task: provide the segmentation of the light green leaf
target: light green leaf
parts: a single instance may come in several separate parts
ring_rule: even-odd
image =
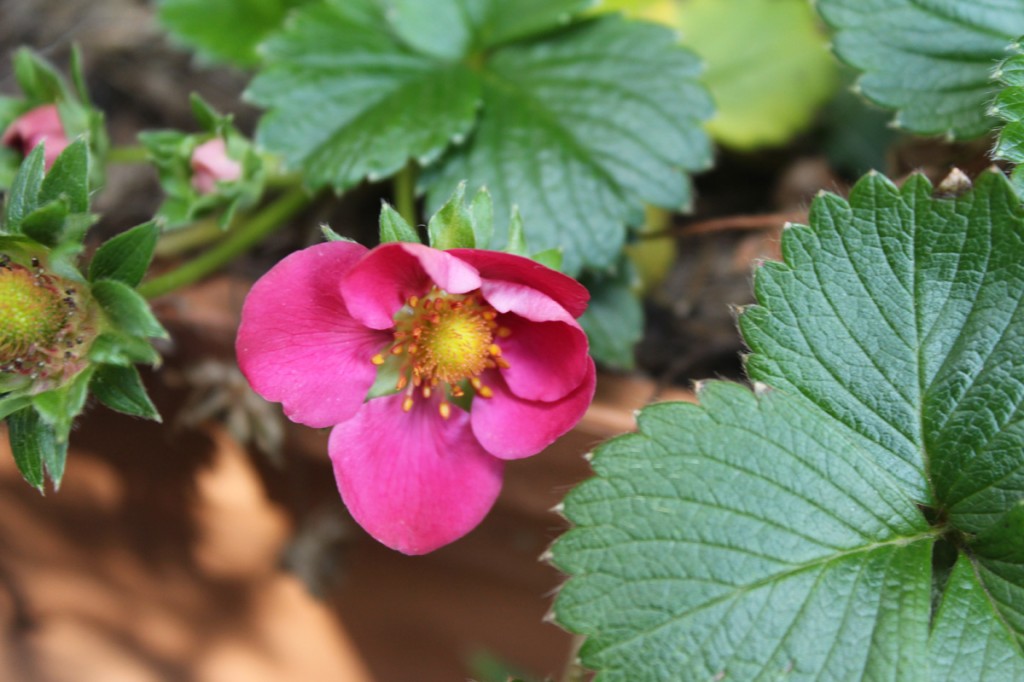
[[[67,441],[59,442],[55,436],[53,428],[44,422],[33,408],[26,408],[7,417],[9,442],[16,463],[25,480],[39,491],[43,493],[44,471],[53,472],[46,467],[56,468],[61,474],[66,457]]]
[[[120,366],[129,366],[140,363],[157,366],[161,360],[160,356],[150,343],[144,339],[112,331],[101,333],[89,347],[88,356],[91,362],[112,364]]]
[[[565,271],[574,275],[584,265],[603,267],[612,263],[624,244],[626,221],[646,202],[675,210],[687,208],[693,198],[687,173],[710,165],[710,145],[700,123],[711,114],[710,99],[696,81],[701,66],[693,54],[676,45],[674,34],[665,28],[608,17],[570,27],[548,40],[497,48],[488,62],[480,124],[468,144],[453,149],[436,170],[430,168],[423,181],[429,188],[428,205],[438,206],[461,180],[469,179],[469,192],[486,185],[494,200],[496,223],[493,244],[502,245],[508,236],[507,214],[513,202],[520,207],[530,248],[540,251],[560,245],[565,249]],[[524,150],[546,150],[543,154],[524,153]]]
[[[158,0],[159,19],[177,39],[198,50],[201,55],[208,60],[226,62],[245,67],[255,66],[261,60],[256,46],[268,35],[282,26],[289,10],[309,0]]]
[[[132,336],[166,338],[168,334],[156,319],[145,299],[132,288],[121,282],[113,280],[99,280],[92,285],[92,293],[110,320],[120,331]]]
[[[111,365],[103,365],[95,372],[90,387],[98,399],[109,408],[127,414],[157,421],[162,421],[158,412],[148,396],[139,374],[134,366],[122,367]]]
[[[597,681],[741,679],[962,680],[1019,679],[1024,666],[1024,506],[1024,432],[1019,407],[1024,401],[1024,215],[1010,185],[1000,173],[985,173],[966,194],[937,198],[925,179],[913,176],[901,189],[874,174],[858,182],[847,201],[826,194],[813,202],[809,227],[793,226],[783,234],[784,263],[766,263],[755,273],[756,304],[740,314],[740,327],[752,352],[746,365],[756,391],[718,381],[699,388],[700,405],[668,404],[646,408],[639,417],[639,433],[615,439],[598,449],[592,463],[598,476],[567,495],[564,514],[576,525],[553,548],[553,562],[572,576],[555,603],[558,621],[589,637],[580,652],[585,664],[598,670]]]
[[[147,222],[130,229],[104,242],[96,252],[89,266],[89,281],[108,279],[121,281],[131,287],[137,286],[142,280],[151,262],[160,231],[155,223]]]
[[[836,63],[829,53],[813,9],[806,0],[690,0],[680,4],[677,26],[681,29],[685,44],[699,55],[707,66],[702,79],[709,89],[716,105],[716,113],[708,125],[709,133],[725,145],[741,149],[780,144],[810,124],[817,110],[831,95],[837,83]]]
[[[867,98],[883,107],[897,110],[895,121],[898,126],[919,134],[944,134],[952,138],[968,138],[983,135],[991,129],[993,121],[987,117],[986,110],[998,87],[989,79],[994,65],[1004,57],[1007,46],[1024,32],[1024,0],[986,0],[978,2],[957,0],[817,0],[816,6],[826,22],[835,29],[833,44],[838,57],[865,73],[858,83],[859,89]]]

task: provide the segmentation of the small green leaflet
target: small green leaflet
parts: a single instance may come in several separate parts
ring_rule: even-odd
[[[624,241],[626,224],[645,202],[676,209],[688,206],[692,198],[688,173],[710,165],[710,144],[701,124],[711,113],[710,98],[697,81],[700,66],[696,56],[677,45],[674,34],[666,28],[611,16],[585,20],[575,16],[590,3],[572,0],[439,0],[428,5],[422,0],[322,0],[298,10],[287,27],[266,42],[267,62],[246,93],[254,102],[269,109],[257,131],[258,141],[304,171],[309,182],[343,190],[365,179],[374,180],[396,173],[411,159],[424,169],[418,188],[427,193],[427,213],[436,212],[463,180],[471,197],[486,185],[494,201],[495,231],[489,246],[505,246],[512,204],[519,205],[531,248],[540,251],[563,246],[566,272],[612,264]]]
[[[989,112],[1007,122],[999,134],[999,138],[993,153],[994,158],[1007,160],[1017,165],[1011,175],[1011,179],[1019,194],[1024,198],[1024,171],[1020,165],[1024,160],[1024,52],[1019,41],[1011,46],[1012,55],[995,70],[994,76],[1004,87],[995,99]]]
[[[290,9],[309,0],[158,0],[159,19],[177,39],[197,49],[206,60],[229,63],[244,67],[254,67],[259,61],[257,46],[268,34],[281,27]]]
[[[564,513],[576,525],[552,547],[553,562],[571,576],[554,604],[559,623],[588,637],[579,654],[601,682],[724,680],[1024,680],[1024,316],[1024,212],[1008,181],[999,173],[986,173],[964,195],[937,198],[927,180],[915,175],[899,189],[880,175],[867,175],[846,200],[823,194],[812,206],[809,224],[785,230],[782,246],[785,262],[761,265],[754,278],[757,304],[742,312],[739,325],[752,352],[746,365],[756,391],[720,381],[699,386],[699,405],[664,404],[646,408],[639,417],[639,432],[609,441],[594,453],[595,478],[580,485],[565,498]]]
[[[839,57],[864,73],[857,86],[867,98],[885,108],[897,110],[897,126],[919,134],[942,134],[959,139],[981,136],[992,128],[994,122],[986,116],[986,108],[997,89],[990,77],[994,67],[1004,57],[1007,46],[1024,32],[1024,0],[818,0],[815,5],[827,23],[835,29],[834,50]]]

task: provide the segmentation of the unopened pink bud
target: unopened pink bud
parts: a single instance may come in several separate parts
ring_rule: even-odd
[[[220,138],[214,138],[196,147],[191,158],[191,166],[193,171],[192,186],[201,194],[208,194],[215,191],[217,182],[238,180],[242,174],[241,165],[227,155],[226,146],[224,140]]]
[[[49,170],[58,156],[68,146],[69,141],[63,128],[56,104],[48,104],[34,108],[16,119],[4,132],[0,139],[0,143],[16,150],[25,155],[32,151],[38,144],[45,141],[45,150],[44,154],[45,168]]]

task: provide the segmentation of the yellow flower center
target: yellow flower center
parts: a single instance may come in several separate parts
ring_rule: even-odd
[[[0,267],[0,364],[5,364],[27,355],[36,347],[53,345],[55,337],[64,325],[68,311],[60,291],[52,286],[45,278],[20,265],[7,264]]]
[[[491,398],[493,391],[481,381],[480,375],[488,369],[509,367],[503,356],[498,340],[509,337],[511,331],[495,322],[498,314],[477,292],[461,295],[451,295],[434,287],[424,298],[412,296],[397,315],[393,343],[387,352],[376,355],[372,360],[375,365],[382,365],[388,361],[386,355],[396,358],[400,368],[396,391],[407,390],[402,409],[410,411],[417,395],[428,399],[436,390],[441,392],[440,414],[447,419],[452,411],[449,399],[462,399],[470,390],[482,398]]]

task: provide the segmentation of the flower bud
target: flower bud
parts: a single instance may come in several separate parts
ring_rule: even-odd
[[[68,145],[69,141],[61,121],[56,104],[47,104],[32,109],[14,120],[0,138],[0,143],[18,151],[23,155],[27,155],[39,144],[45,141],[45,152],[44,157],[45,167],[48,171],[55,160]]]
[[[193,172],[192,183],[193,188],[201,194],[209,194],[215,191],[217,182],[226,182],[235,181],[241,178],[242,170],[241,165],[227,155],[225,141],[221,138],[214,138],[196,147],[191,156],[191,165]]]

